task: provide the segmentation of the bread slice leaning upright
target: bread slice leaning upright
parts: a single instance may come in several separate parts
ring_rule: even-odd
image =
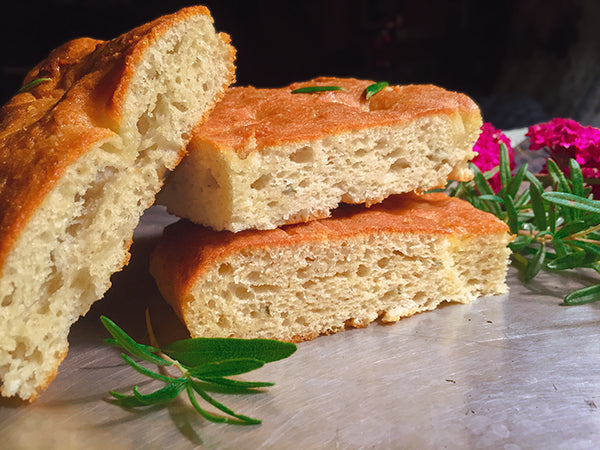
[[[354,205],[344,205],[334,211],[330,218],[268,230],[247,230],[236,233],[216,231],[182,220],[166,228],[163,237],[151,257],[151,271],[163,296],[180,316],[193,337],[269,338],[290,341],[300,341],[343,330],[346,326],[363,327],[379,318],[385,322],[393,322],[416,313],[434,309],[443,301],[467,303],[478,297],[506,292],[505,276],[510,252],[507,245],[512,238],[505,223],[491,214],[476,209],[467,202],[440,194],[408,194],[393,196],[370,208]]]
[[[204,118],[234,79],[234,50],[227,35],[215,33],[209,10],[203,7],[190,7],[141,26],[111,41],[101,41],[83,38],[69,42],[56,49],[26,76],[24,89],[0,110],[0,360],[1,394],[33,401],[51,381],[67,352],[69,327],[110,287],[110,276],[128,262],[133,231],[143,210],[152,204],[166,170],[175,166],[181,158],[192,127]]]
[[[327,217],[340,203],[378,203],[390,195],[445,186],[448,179],[467,181],[473,177],[466,163],[476,155],[472,149],[480,131],[482,120],[479,108],[468,96],[431,85],[390,86],[369,97],[366,92],[372,81],[349,78],[321,77],[276,89],[259,89],[251,87],[234,87],[229,90],[204,124],[196,129],[186,158],[169,178],[158,198],[171,213],[217,230],[270,229],[283,225]],[[298,89],[336,87],[338,90],[296,94]]]

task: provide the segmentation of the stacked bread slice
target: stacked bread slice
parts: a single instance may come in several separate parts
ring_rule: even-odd
[[[234,50],[227,35],[216,33],[208,10],[203,7],[190,7],[142,26],[111,41],[101,41],[84,38],[68,42],[54,51],[27,75],[23,90],[0,110],[0,362],[1,394],[32,401],[54,378],[60,363],[67,353],[69,328],[110,287],[110,277],[128,261],[133,232],[144,209],[152,204],[167,169],[173,168],[182,157],[192,128],[207,114],[234,78]]]
[[[510,235],[505,223],[459,199],[421,192],[445,185],[448,179],[467,180],[472,176],[466,163],[474,156],[472,148],[482,122],[478,108],[468,97],[433,86],[391,86],[370,97],[365,94],[371,81],[333,78],[321,78],[279,89],[231,88],[203,125],[196,129],[186,158],[168,180],[159,197],[172,213],[188,218],[167,228],[151,259],[151,270],[164,297],[184,321],[193,337],[257,337],[299,341],[338,331],[348,326],[362,327],[377,319],[388,322],[436,307],[443,301],[468,302],[479,296],[504,293]],[[299,88],[335,86],[335,90],[294,94]]]

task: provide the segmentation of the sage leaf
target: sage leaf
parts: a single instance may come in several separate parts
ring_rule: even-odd
[[[252,358],[240,358],[227,360],[216,361],[189,368],[188,371],[189,375],[198,378],[227,376],[243,374],[261,367],[265,364],[264,361]]]
[[[176,341],[161,348],[164,353],[187,367],[199,366],[211,362],[242,358],[253,358],[267,363],[287,358],[297,350],[296,344],[264,339],[207,338],[194,338]]]

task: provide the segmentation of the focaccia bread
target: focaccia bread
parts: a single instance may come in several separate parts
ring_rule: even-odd
[[[174,168],[183,155],[192,127],[204,118],[234,79],[234,50],[227,35],[216,33],[208,9],[192,6],[139,27],[111,41],[102,41],[85,38],[73,40],[56,49],[27,75],[23,89],[0,110],[0,372],[2,395],[20,397],[31,401],[50,383],[67,352],[69,327],[110,287],[110,276],[128,262],[133,231],[143,210],[153,202],[166,170]]]
[[[479,134],[482,121],[479,109],[467,96],[430,85],[390,86],[367,99],[364,91],[373,82],[366,80],[331,78],[319,78],[279,89],[231,88],[203,125],[196,129],[185,159],[168,180],[158,198],[171,213],[217,230],[271,229],[281,225],[327,217],[340,202],[374,204],[393,194],[443,187],[449,178],[466,182],[473,176],[466,163],[475,155],[472,148]],[[312,93],[291,93],[296,89],[307,86],[338,86],[344,90]]]
[[[467,303],[478,297],[506,292],[505,278],[509,254],[508,244],[512,238],[505,223],[488,213],[476,209],[467,202],[441,194],[391,196],[371,209],[353,205],[342,205],[331,218],[264,231],[219,232],[182,220],[168,227],[151,257],[151,271],[163,296],[183,320],[193,337],[269,338],[296,342],[343,330],[346,326],[363,327],[379,318],[382,322],[393,322],[416,313],[434,309],[443,301]]]

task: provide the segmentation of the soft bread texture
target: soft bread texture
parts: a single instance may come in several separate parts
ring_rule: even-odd
[[[391,195],[444,186],[449,178],[465,182],[473,177],[466,163],[475,155],[472,148],[479,134],[482,121],[478,107],[467,96],[430,85],[390,86],[366,100],[365,89],[373,82],[365,80],[332,78],[320,78],[278,89],[231,88],[204,124],[196,129],[186,158],[168,180],[158,198],[171,213],[217,230],[271,229],[281,225],[327,217],[340,202],[374,204]],[[339,85],[345,90],[293,95],[292,90],[303,86]]]
[[[128,262],[133,231],[142,212],[153,202],[166,170],[174,168],[182,156],[192,128],[204,117],[234,79],[234,50],[227,35],[216,33],[208,10],[203,7],[191,7],[153,21],[111,41],[100,41],[84,38],[72,41],[55,50],[28,74],[25,83],[41,77],[49,79],[14,97],[0,112],[0,371],[2,395],[34,400],[56,375],[60,363],[67,353],[69,328],[110,286],[110,276]]]
[[[500,294],[507,291],[505,280],[511,236],[505,223],[461,200],[440,194],[392,196],[371,208],[346,205],[336,210],[331,218],[264,231],[218,232],[182,220],[166,228],[162,239],[151,257],[151,271],[163,296],[180,316],[193,337],[270,338],[296,342],[343,330],[346,326],[363,327],[379,318],[384,322],[393,322],[416,313],[434,309],[443,301],[467,303],[480,296]]]

